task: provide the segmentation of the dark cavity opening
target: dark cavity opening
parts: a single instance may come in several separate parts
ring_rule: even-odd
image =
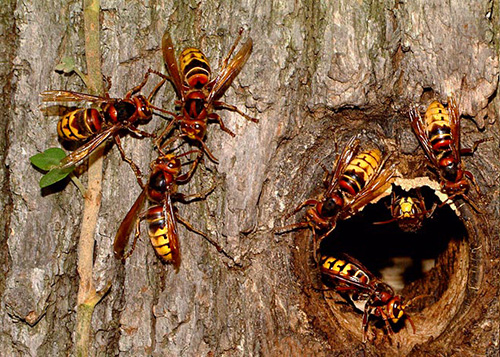
[[[424,219],[422,226],[417,232],[403,232],[395,222],[375,226],[373,222],[387,221],[392,218],[390,213],[391,197],[387,196],[375,204],[370,204],[359,214],[347,220],[337,222],[337,228],[321,244],[320,250],[322,255],[338,256],[342,254],[346,254],[358,260],[372,273],[393,287],[397,293],[402,293],[407,299],[423,294],[430,295],[421,302],[414,304],[422,307],[438,300],[447,288],[453,272],[453,264],[459,244],[467,235],[465,227],[460,219],[448,204],[436,209],[431,217]],[[441,203],[432,189],[423,186],[421,190],[427,209],[431,208],[434,202]]]

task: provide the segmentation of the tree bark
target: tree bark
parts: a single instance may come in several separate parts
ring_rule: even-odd
[[[234,260],[227,258],[199,236],[179,225],[182,263],[178,273],[157,258],[145,232],[124,264],[114,259],[112,245],[116,229],[140,192],[135,176],[114,146],[105,151],[102,202],[95,240],[94,277],[96,291],[112,282],[111,290],[97,306],[93,314],[91,355],[158,356],[199,355],[496,355],[499,347],[498,288],[500,200],[499,95],[500,10],[498,1],[446,2],[339,1],[223,2],[210,1],[142,2],[101,1],[103,73],[112,79],[111,97],[120,97],[140,82],[148,67],[165,72],[160,46],[163,33],[168,28],[178,52],[190,45],[202,49],[216,72],[242,26],[244,40],[250,36],[255,42],[252,55],[223,99],[260,120],[257,125],[229,111],[218,113],[237,138],[232,138],[215,124],[209,124],[207,145],[219,161],[218,166],[206,159],[190,183],[179,188],[188,195],[218,185],[206,200],[178,206],[180,214],[198,229],[208,233]],[[361,316],[336,293],[315,290],[320,283],[319,270],[312,259],[310,230],[274,235],[274,229],[304,219],[303,212],[288,220],[282,218],[307,198],[316,197],[322,191],[323,165],[329,168],[351,135],[361,133],[363,148],[380,147],[393,154],[401,172],[411,178],[422,176],[436,180],[410,127],[407,110],[416,103],[423,112],[431,99],[446,100],[451,93],[458,98],[462,115],[462,147],[468,147],[481,138],[492,138],[464,161],[479,183],[483,198],[473,197],[485,213],[478,213],[458,199],[458,216],[449,221],[435,216],[432,229],[453,232],[452,222],[463,225],[463,231],[445,240],[441,251],[434,250],[435,266],[425,276],[405,285],[402,294],[406,297],[428,294],[408,312],[417,327],[414,335],[408,323],[389,339],[381,338],[382,328],[372,327],[378,338],[362,344]],[[39,92],[50,89],[84,91],[83,83],[76,77],[53,72],[62,57],[71,56],[85,71],[82,3],[55,0],[39,2],[9,0],[1,9],[3,59],[0,69],[2,82],[0,134],[1,224],[0,248],[1,350],[3,356],[71,354],[74,342],[78,282],[76,255],[83,200],[77,188],[67,182],[46,190],[39,190],[40,173],[31,166],[28,157],[60,144],[56,132],[57,115],[40,105]],[[126,151],[146,174],[155,155],[151,141],[127,136],[122,139]],[[351,227],[341,231],[356,243],[373,247],[367,259],[393,255],[388,241],[374,242]],[[161,89],[154,101],[157,106],[173,111],[175,95],[170,84]],[[416,247],[437,245],[400,236],[408,253]],[[157,116],[141,130],[156,131],[167,123]],[[355,218],[364,225],[369,213]],[[142,92],[150,93],[152,82]]]

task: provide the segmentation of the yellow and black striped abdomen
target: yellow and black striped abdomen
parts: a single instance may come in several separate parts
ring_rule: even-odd
[[[211,71],[209,63],[207,59],[203,53],[199,49],[193,48],[187,48],[180,54],[180,70],[183,76],[185,82],[190,88],[199,89],[203,88],[210,80]]]
[[[60,118],[57,127],[58,134],[61,139],[71,141],[78,141],[86,139],[101,130],[103,119],[102,114],[97,110],[92,108],[90,109],[78,109],[70,112]]]
[[[357,266],[344,260],[339,259],[332,257],[323,257],[321,261],[321,271],[331,277],[338,276],[351,281],[358,283],[365,284],[369,284],[370,278],[367,273]]]
[[[156,205],[150,207],[147,212],[146,217],[149,227],[148,231],[151,242],[158,255],[167,263],[175,262],[177,254],[177,240],[175,228],[173,229],[168,223],[163,211],[163,205]]]
[[[452,145],[453,141],[451,137],[451,131],[449,114],[442,104],[437,101],[433,101],[429,106],[425,114],[426,130],[433,150],[438,151],[444,151],[451,150],[450,147]]]
[[[364,151],[357,155],[349,164],[339,180],[339,187],[345,192],[351,195],[355,195],[364,188],[366,184],[376,171],[381,163],[382,154],[380,150],[376,149]]]

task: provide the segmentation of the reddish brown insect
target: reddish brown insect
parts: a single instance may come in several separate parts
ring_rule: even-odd
[[[450,200],[458,196],[460,196],[470,204],[476,211],[480,212],[479,209],[467,195],[471,181],[480,196],[480,190],[471,172],[465,170],[462,162],[461,155],[473,153],[479,143],[489,140],[485,139],[476,142],[473,149],[462,149],[460,146],[460,118],[459,111],[454,99],[450,96],[447,110],[442,104],[437,101],[432,102],[427,109],[423,120],[416,108],[412,108],[409,113],[411,125],[419,141],[432,165],[439,174],[441,181],[441,190],[448,195]]]
[[[377,149],[367,150],[359,153],[360,140],[353,136],[346,145],[343,151],[336,161],[325,182],[326,190],[318,199],[309,199],[300,204],[288,217],[297,212],[305,206],[314,206],[306,211],[306,221],[279,228],[276,233],[280,234],[291,230],[311,227],[314,235],[314,252],[317,252],[316,245],[327,236],[335,229],[337,220],[344,220],[354,215],[366,205],[379,196],[390,186],[395,174],[394,164],[388,168],[384,169],[388,156],[382,159],[382,153]]]
[[[321,272],[323,280],[327,286],[331,287],[341,294],[347,295],[348,298],[357,309],[363,312],[362,328],[364,341],[365,341],[368,328],[368,323],[370,316],[382,319],[389,334],[394,333],[391,324],[396,324],[405,317],[410,323],[415,334],[415,328],[413,322],[405,311],[410,302],[404,304],[401,296],[395,295],[394,290],[387,284],[378,279],[365,267],[359,262],[353,258],[346,255],[346,259],[340,259],[329,256],[323,256],[320,262]]]
[[[258,122],[258,120],[249,116],[236,107],[219,100],[239,73],[249,57],[252,49],[252,40],[250,39],[245,43],[230,62],[228,62],[240,39],[242,31],[241,29],[239,34],[227,56],[222,63],[222,67],[216,77],[212,79],[212,74],[208,60],[200,50],[195,48],[187,48],[180,54],[180,72],[175,56],[174,46],[170,34],[166,31],[162,39],[162,48],[164,60],[178,99],[175,103],[179,110],[179,114],[169,113],[175,117],[159,136],[157,142],[157,147],[164,148],[179,137],[185,138],[200,145],[213,162],[218,162],[208,149],[204,141],[206,134],[208,120],[217,121],[222,130],[234,137],[234,133],[225,126],[220,116],[213,111],[224,109],[236,112],[250,121]],[[165,143],[161,144],[162,140],[169,134],[175,124],[179,124],[181,134],[171,138]]]
[[[130,90],[123,99],[96,96],[77,92],[58,90],[45,91],[40,94],[42,101],[67,102],[88,102],[99,105],[99,109],[77,109],[63,116],[58,123],[58,133],[62,140],[77,141],[91,139],[63,159],[58,168],[63,169],[76,165],[86,158],[99,146],[111,136],[115,141],[122,157],[132,167],[142,187],[140,170],[134,162],[126,156],[120,142],[119,131],[126,130],[132,132],[142,137],[150,137],[154,135],[137,129],[137,124],[145,123],[150,121],[154,110],[165,112],[164,110],[153,106],[150,102],[152,97],[166,80],[165,75],[150,69],[146,72],[143,82]],[[140,94],[136,95],[146,84],[151,72],[163,78],[155,87],[147,98]]]
[[[376,225],[396,222],[401,230],[405,232],[416,232],[421,228],[423,223],[426,218],[430,218],[437,206],[437,203],[434,203],[430,210],[427,210],[424,199],[419,189],[416,189],[414,193],[406,192],[399,192],[397,195],[393,186],[393,191],[391,197],[391,214],[393,218],[389,220],[381,222],[374,222]]]
[[[178,220],[190,230],[204,237],[220,251],[223,250],[204,233],[197,230],[179,215],[173,205],[173,201],[187,202],[196,198],[203,198],[214,189],[213,188],[206,192],[192,195],[185,195],[177,192],[177,186],[188,182],[192,176],[202,155],[201,151],[189,151],[180,155],[169,154],[158,158],[151,163],[151,172],[148,183],[123,220],[116,234],[114,244],[114,254],[117,259],[126,259],[133,251],[140,234],[140,222],[145,219],[148,223],[150,240],[157,254],[164,262],[173,264],[176,270],[180,267],[181,258],[177,225]],[[180,158],[194,152],[198,152],[198,156],[187,173],[181,174],[181,163]],[[135,225],[135,235],[131,249],[125,253],[131,231]],[[145,213],[140,213],[147,198],[152,203]]]

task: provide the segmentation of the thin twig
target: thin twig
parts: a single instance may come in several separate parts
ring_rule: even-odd
[[[99,301],[102,294],[96,293],[93,278],[93,266],[94,240],[98,215],[101,203],[102,187],[102,157],[105,146],[102,145],[90,155],[88,165],[88,188],[85,195],[84,207],[81,231],[78,247],[78,272],[80,280],[77,302],[77,314],[75,350],[77,356],[88,356],[91,343],[91,323],[94,307]],[[84,0],[84,11],[85,45],[87,68],[88,73],[86,77],[89,92],[93,94],[102,95],[104,90],[101,69],[101,57],[99,35],[100,26],[99,22],[100,0]]]
[[[79,190],[82,195],[82,197],[85,197],[86,192],[86,188],[84,186],[77,176],[72,172],[69,175],[70,178],[73,183]]]

